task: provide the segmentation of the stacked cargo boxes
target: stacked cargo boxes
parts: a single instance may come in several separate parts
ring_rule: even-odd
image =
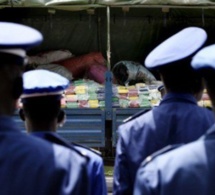
[[[104,86],[91,80],[80,79],[73,82],[70,86],[65,92],[64,101],[65,99],[65,107],[68,108],[101,108],[105,106],[104,99],[105,99],[105,95]]]
[[[96,82],[92,80],[81,79],[73,82],[70,86],[65,92],[64,97],[62,101],[62,107],[71,108],[105,108],[105,86]],[[143,83],[137,83],[136,85],[128,86],[113,85],[112,90],[113,94],[112,99],[112,107],[119,108],[129,108],[146,107],[150,107],[159,104],[161,97],[159,92],[156,87],[148,86]]]

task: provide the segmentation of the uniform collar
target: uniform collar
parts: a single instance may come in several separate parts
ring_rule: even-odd
[[[195,104],[197,105],[197,101],[194,97],[194,96],[188,93],[167,93],[163,98],[163,100],[159,103],[162,104],[172,102],[186,102],[190,103]]]
[[[30,134],[44,139],[51,142],[71,148],[72,147],[71,144],[70,144],[65,140],[59,136],[56,132],[44,131],[33,131],[35,132],[30,132]]]
[[[211,126],[207,131],[205,135],[200,138],[206,139],[205,138],[207,139],[208,138],[214,138],[215,134],[215,124]]]
[[[38,137],[45,138],[46,133],[47,134],[51,134],[51,135],[59,137],[56,133],[48,131],[35,131],[33,132],[29,132],[29,134],[34,135]]]
[[[59,136],[56,132],[42,131],[39,131],[35,132],[31,132],[30,134],[34,136],[39,137],[48,141],[52,143],[54,143],[65,147],[71,149],[77,153],[79,155],[85,158],[88,162],[89,160],[88,154],[87,156],[85,152],[82,152],[76,149],[73,144],[70,143],[65,140]]]
[[[19,130],[21,129],[17,128],[17,124],[13,119],[11,116],[0,116],[0,132],[6,132],[17,131],[21,131]]]

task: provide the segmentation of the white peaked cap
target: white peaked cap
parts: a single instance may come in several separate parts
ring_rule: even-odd
[[[43,38],[42,34],[37,30],[28,26],[20,24],[8,22],[0,22],[0,52],[15,55],[23,58],[24,57],[26,56],[26,50],[27,50],[35,46],[40,44],[42,42]]]
[[[20,24],[13,23],[7,22],[0,22],[0,48],[21,48],[26,49],[30,47],[32,47],[41,43],[43,39],[42,34],[37,30],[28,26],[27,26]]]
[[[21,96],[21,98],[37,97],[41,96],[56,95],[61,95],[65,89],[69,86],[69,80],[66,78],[56,73],[46,70],[31,70],[33,71],[28,71],[23,74],[24,88],[23,93]]]
[[[156,48],[149,53],[145,60],[145,66],[148,68],[156,68],[154,67],[162,66],[169,63],[183,59],[189,56],[195,52],[203,45],[207,38],[207,36],[206,32],[202,28],[196,27],[189,27],[180,31],[169,38],[156,47]]]
[[[207,68],[208,67],[215,69],[215,44],[208,46],[202,49],[198,52],[196,54],[193,58],[191,62],[191,66],[195,69]]]

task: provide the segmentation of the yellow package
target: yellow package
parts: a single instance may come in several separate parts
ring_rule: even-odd
[[[87,90],[86,92],[86,89],[77,89],[76,91],[75,89],[76,94],[86,94]]]
[[[90,108],[98,108],[99,106],[99,101],[97,100],[89,100],[88,103]]]
[[[69,94],[71,95],[65,95],[66,98],[73,98],[78,96],[74,94]]]
[[[210,100],[205,100],[203,101],[204,107],[211,107],[212,109],[212,104]]]
[[[86,90],[87,88],[87,86],[83,85],[79,85],[81,86],[77,86],[76,85],[75,90],[84,90],[82,89]]]
[[[137,100],[138,98],[138,96],[131,96],[130,95],[129,100]]]
[[[90,104],[89,102],[89,107],[92,108],[98,108],[99,106],[99,104],[93,103]]]
[[[118,92],[120,94],[127,94],[128,93],[128,89],[119,89]]]
[[[97,100],[89,100],[88,103],[91,104],[98,104],[100,102]]]

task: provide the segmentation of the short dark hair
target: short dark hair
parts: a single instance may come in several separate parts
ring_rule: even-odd
[[[163,81],[167,89],[172,92],[186,93],[190,93],[195,94],[199,92],[203,89],[202,78],[199,73],[192,68],[190,64],[190,58],[185,58],[187,59],[180,60],[160,67],[158,70],[162,76],[163,77]]]
[[[0,52],[0,91],[1,93],[0,97],[0,101],[1,107],[2,107],[6,106],[4,105],[5,103],[9,105],[10,101],[14,101],[14,98],[18,100],[18,96],[21,95],[23,87],[22,83],[22,79],[23,67],[24,66],[18,65],[15,63],[8,63],[4,62],[4,64],[1,60],[1,58],[2,56]],[[14,94],[15,91],[20,92],[15,95],[14,97]],[[19,80],[21,82],[16,82]]]
[[[56,98],[55,94],[54,96],[47,96],[33,97],[24,99],[23,104],[23,109],[27,117],[34,122],[38,123],[46,121],[46,122],[50,122],[56,118],[57,118],[61,108],[61,103],[60,98]]]

